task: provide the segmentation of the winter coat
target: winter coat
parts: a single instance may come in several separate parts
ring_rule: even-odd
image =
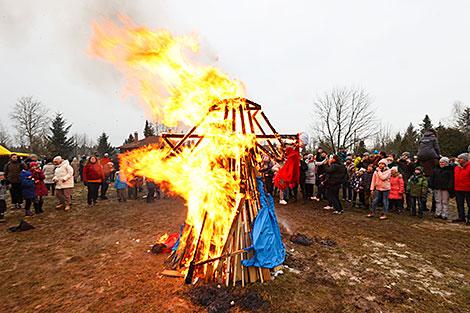
[[[306,184],[315,184],[316,182],[316,171],[315,160],[311,161],[307,164],[306,180]]]
[[[470,192],[470,161],[468,161],[463,167],[457,166],[454,171],[454,187],[455,191],[463,191]]]
[[[426,161],[434,159],[439,159],[440,157],[440,150],[437,138],[431,131],[426,131],[423,136],[420,140],[419,142],[418,155],[418,159],[421,161]]]
[[[405,191],[404,182],[402,175],[398,174],[400,175],[390,177],[390,186],[391,186],[390,190],[389,199],[403,199],[403,195]]]
[[[363,174],[360,174],[362,173],[358,171],[354,173],[353,173],[350,179],[350,185],[353,190],[357,192],[364,190],[362,183],[362,179]]]
[[[99,183],[103,182],[103,181],[105,177],[103,170],[103,169],[100,163],[96,162],[97,163],[87,163],[84,168],[83,171],[82,178],[84,182],[88,182]]]
[[[116,190],[122,190],[127,188],[127,184],[123,178],[122,180],[119,173],[117,173],[115,179],[114,186]]]
[[[0,200],[6,200],[7,194],[7,187],[6,182],[7,181],[4,180],[0,181]]]
[[[80,165],[78,160],[76,159],[74,159],[70,164],[73,169],[74,173],[74,175],[73,175],[76,180],[79,176],[79,167]]]
[[[4,167],[4,173],[6,180],[10,183],[20,183],[20,175],[22,170],[25,169],[25,165],[23,162],[19,161],[13,162],[14,161],[9,161]]]
[[[44,183],[48,184],[52,184],[54,183],[53,179],[56,167],[53,163],[47,163],[43,168],[43,172],[45,176]]]
[[[381,191],[385,191],[390,190],[390,182],[391,170],[387,168],[386,167],[384,171],[375,171],[373,175],[371,184],[370,189],[372,191],[376,190]]]
[[[20,174],[20,180],[22,192],[24,199],[34,199],[35,197],[35,186],[34,181],[32,177],[32,173],[28,170],[23,170]]]
[[[420,198],[424,197],[427,193],[428,189],[428,183],[426,178],[423,174],[417,175],[413,174],[409,180],[407,186],[407,191],[412,197],[416,197]]]
[[[454,188],[454,170],[453,166],[448,166],[441,168],[442,167],[434,168],[430,177],[429,178],[429,188],[433,189],[434,190],[453,190]]]
[[[361,189],[365,190],[369,190],[371,189],[371,185],[374,172],[368,173],[370,172],[365,172],[361,177]]]
[[[63,160],[61,164],[56,167],[55,171],[55,175],[53,179],[56,183],[56,189],[60,189],[73,188],[74,186],[73,172],[73,168],[70,165],[68,160]]]
[[[408,161],[404,159],[400,159],[397,164],[399,172],[403,177],[405,184],[406,184],[413,173],[414,169],[413,163]]]
[[[35,187],[35,194],[37,197],[42,196],[46,196],[48,195],[48,191],[46,186],[44,182],[45,176],[43,172],[39,169],[32,172],[32,178],[34,179]]]
[[[344,184],[347,181],[348,177],[347,170],[345,166],[343,164],[339,163],[334,163],[326,167],[326,179],[325,184],[328,186],[336,186]]]
[[[300,163],[300,180],[299,178],[300,183],[306,183],[306,173],[308,169],[308,167],[307,163],[303,160],[301,158]]]

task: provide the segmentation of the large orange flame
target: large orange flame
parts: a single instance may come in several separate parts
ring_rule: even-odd
[[[224,117],[224,110],[243,106],[244,88],[240,82],[232,79],[215,67],[201,65],[189,59],[199,50],[198,44],[194,37],[176,36],[165,30],[153,31],[124,20],[120,26],[109,21],[93,25],[94,31],[90,49],[93,54],[112,63],[125,74],[128,84],[127,89],[141,100],[155,116],[162,119],[166,125],[171,126],[183,123],[188,126],[198,124],[198,133],[205,137],[197,147],[183,146],[180,153],[172,155],[170,148],[147,147],[129,152],[120,157],[121,173],[129,179],[135,176],[144,176],[158,183],[165,182],[170,189],[185,199],[187,207],[186,228],[180,240],[194,249],[201,228],[203,216],[207,211],[207,218],[197,253],[199,259],[216,257],[220,255],[236,211],[236,203],[241,198],[239,170],[228,170],[229,159],[241,159],[255,144],[254,136],[232,131],[232,126]],[[183,264],[188,265],[193,255],[188,255]],[[225,99],[239,99],[230,101],[221,101]]]

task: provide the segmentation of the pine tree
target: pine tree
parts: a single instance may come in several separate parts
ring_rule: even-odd
[[[405,152],[405,151],[409,152],[413,154],[416,154],[418,149],[418,134],[414,127],[412,123],[410,123],[405,132],[403,136],[403,138],[400,145],[399,146],[399,151],[401,152]]]
[[[66,121],[63,117],[61,113],[56,113],[55,117],[52,122],[50,129],[51,135],[46,136],[47,144],[49,148],[49,153],[54,156],[59,155],[64,158],[68,158],[71,156],[74,145],[74,138],[67,138],[70,129],[72,125],[66,125]]]
[[[470,107],[466,107],[460,114],[457,119],[457,127],[462,131],[467,134],[470,134]]]
[[[439,144],[442,155],[452,156],[456,156],[463,152],[467,151],[467,145],[466,134],[457,128],[449,127],[445,127],[441,125],[436,128],[437,133],[439,140]]]
[[[134,138],[132,134],[129,134],[129,136],[124,142],[124,144],[128,144],[134,142]]]
[[[420,128],[420,133],[423,134],[428,130],[433,128],[432,122],[428,115],[426,114],[421,124],[420,123],[421,130]]]
[[[98,139],[97,151],[100,155],[101,156],[105,154],[106,153],[111,153],[113,149],[113,148],[108,141],[109,138],[105,132],[103,132]]]
[[[155,131],[152,125],[146,119],[144,130],[144,137],[146,138],[151,136],[155,136]]]

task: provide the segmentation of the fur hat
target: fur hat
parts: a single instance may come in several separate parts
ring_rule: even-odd
[[[462,159],[466,161],[469,161],[469,153],[463,153],[457,156],[459,157],[457,158]]]
[[[440,158],[439,162],[443,162],[444,163],[449,164],[450,160],[449,162],[449,158],[445,157],[441,157],[443,158]]]
[[[384,158],[385,159],[381,159],[378,163],[378,164],[382,163],[386,165],[387,167],[389,163],[389,161],[388,160]]]

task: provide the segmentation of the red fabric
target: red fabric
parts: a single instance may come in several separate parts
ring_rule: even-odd
[[[289,146],[286,150],[287,159],[283,167],[277,173],[274,178],[274,185],[281,190],[283,190],[289,186],[292,187],[298,185],[300,178],[300,155],[298,151],[290,147]]]
[[[463,191],[470,192],[470,161],[463,166],[465,167],[456,166],[454,172],[454,189],[457,191]]]
[[[102,166],[98,162],[96,163],[87,163],[84,168],[83,171],[83,181],[86,182],[102,182],[104,178],[104,174]]]
[[[32,171],[32,177],[35,183],[35,195],[38,196],[46,196],[48,195],[48,191],[46,186],[44,182],[45,176],[41,169],[37,169]]]
[[[391,176],[390,179],[390,183],[391,187],[389,197],[389,199],[394,199],[392,200],[399,199],[403,199],[404,189],[404,181],[401,175],[396,175],[398,176]]]
[[[100,159],[99,162],[102,166],[104,166],[108,163],[113,161],[108,157],[104,157]]]
[[[170,253],[172,249],[176,243],[179,237],[179,235],[178,233],[174,233],[170,235],[169,236],[163,244],[167,247],[161,251],[165,253]]]

